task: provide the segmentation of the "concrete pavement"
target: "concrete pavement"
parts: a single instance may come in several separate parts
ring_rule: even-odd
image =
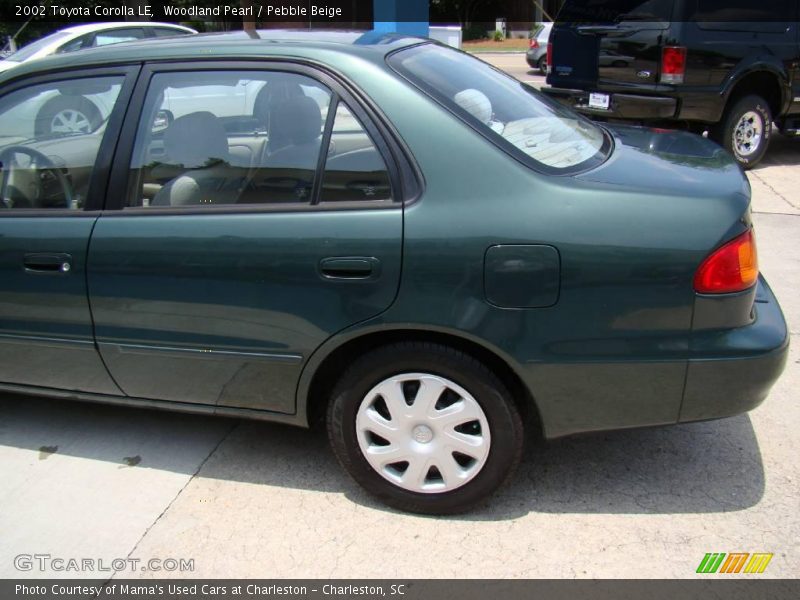
[[[103,572],[17,571],[13,559],[20,554],[47,554],[62,558],[123,559],[194,559],[192,572],[124,570],[118,576],[279,577],[692,577],[705,552],[774,552],[766,577],[796,577],[800,571],[800,462],[800,293],[800,140],[777,138],[764,165],[750,173],[761,266],[783,306],[791,330],[793,346],[787,370],[766,402],[750,414],[713,422],[576,437],[529,449],[514,481],[481,510],[456,518],[427,518],[397,513],[373,502],[338,467],[322,434],[276,425],[2,395],[0,403],[0,577],[111,576]]]

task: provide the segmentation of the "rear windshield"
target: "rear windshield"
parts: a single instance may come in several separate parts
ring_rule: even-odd
[[[675,0],[567,0],[558,14],[557,21],[562,22],[614,23],[629,21],[645,21],[666,23],[671,20]]]
[[[397,71],[496,144],[536,170],[550,173],[565,174],[592,167],[604,160],[610,149],[610,141],[601,128],[569,109],[546,98],[537,91],[470,55],[438,45],[424,44],[397,52],[389,57],[389,63]]]
[[[26,60],[42,49],[56,41],[70,35],[70,32],[57,32],[55,33],[40,39],[25,46],[15,53],[9,56],[7,60],[18,62]]]
[[[542,24],[542,25],[537,32],[536,35],[537,40],[543,41],[547,42],[548,39],[552,30],[552,23],[550,22]]]

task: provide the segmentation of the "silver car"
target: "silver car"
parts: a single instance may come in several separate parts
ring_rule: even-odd
[[[104,124],[117,93],[109,89],[98,89],[97,93],[76,95],[63,88],[62,93],[51,92],[34,97],[27,103],[18,107],[16,119],[7,121],[14,126],[7,126],[0,135],[5,140],[16,137],[26,138],[37,136],[77,133],[85,134],[94,132]],[[12,69],[23,63],[48,56],[129,41],[170,37],[197,33],[194,29],[169,23],[147,22],[110,22],[83,24],[62,29],[29,44],[0,62],[0,72]]]
[[[544,74],[546,71],[546,62],[548,42],[553,23],[551,22],[545,22],[536,34],[530,40],[529,48],[526,54],[526,61],[531,68],[538,69]]]
[[[0,71],[5,71],[29,60],[83,49],[102,46],[127,41],[197,33],[194,29],[170,23],[146,22],[125,22],[91,23],[73,26],[55,32],[29,44],[7,57],[0,65]]]

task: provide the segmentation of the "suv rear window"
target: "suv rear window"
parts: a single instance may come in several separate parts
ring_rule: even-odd
[[[672,18],[674,0],[567,0],[558,15],[557,20],[561,22],[612,23],[632,21],[669,22]]]
[[[537,91],[487,64],[464,53],[435,44],[424,44],[399,51],[389,57],[389,63],[394,69],[497,145],[533,168],[548,173],[565,174],[592,167],[605,160],[611,146],[609,138],[600,127],[585,118],[542,95]]]

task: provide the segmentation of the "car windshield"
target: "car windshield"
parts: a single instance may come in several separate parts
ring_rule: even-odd
[[[27,60],[37,52],[56,41],[65,38],[70,35],[68,32],[57,32],[55,33],[40,39],[25,46],[13,54],[9,56],[6,60],[17,62],[21,62]]]
[[[610,149],[610,142],[602,129],[580,115],[542,96],[539,92],[467,54],[434,44],[425,44],[397,52],[389,58],[390,63],[397,71],[494,142],[536,170],[560,174],[588,168],[604,160]]]

